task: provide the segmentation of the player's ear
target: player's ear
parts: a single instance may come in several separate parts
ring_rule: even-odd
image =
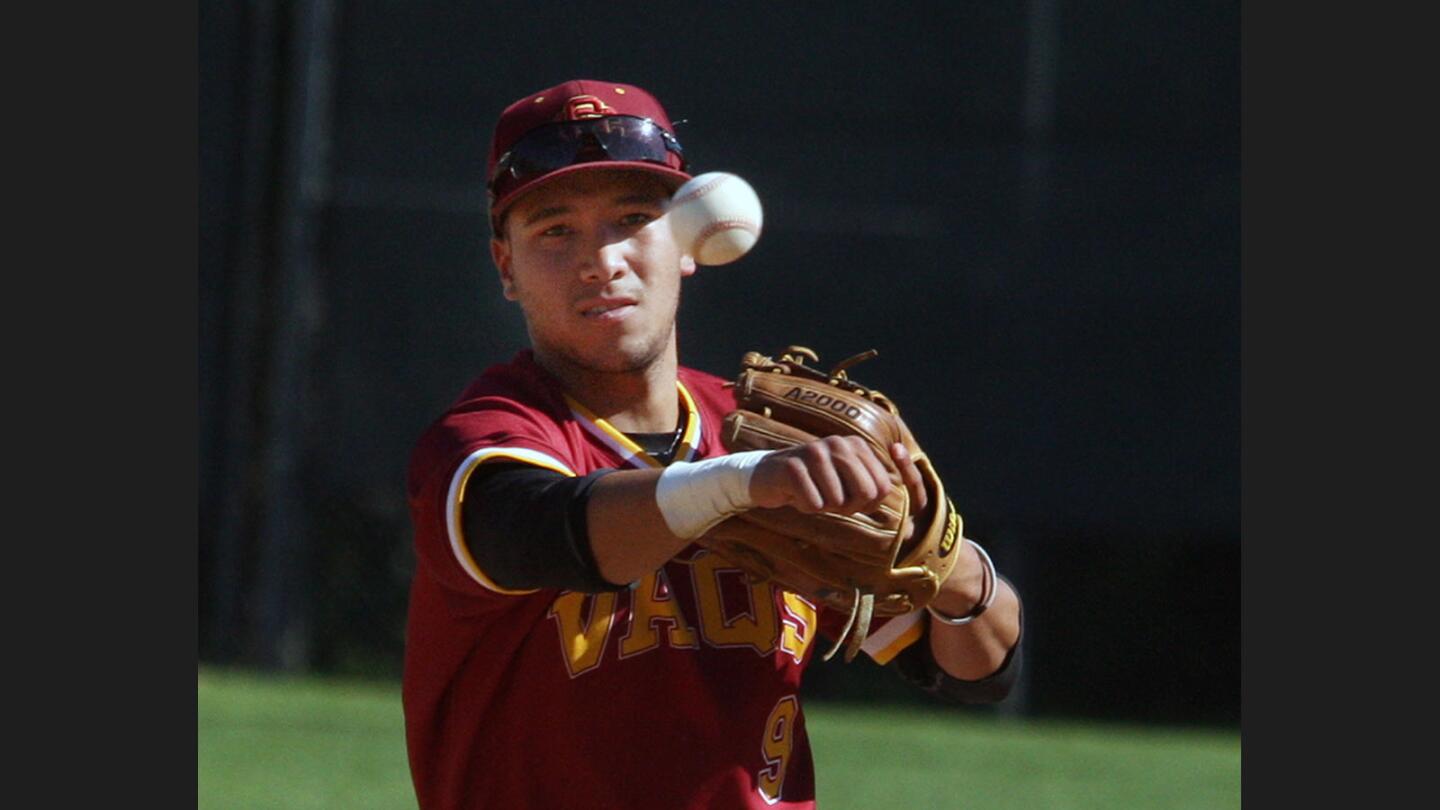
[[[517,299],[514,290],[513,276],[511,271],[512,263],[511,249],[507,240],[492,237],[490,244],[492,259],[499,273],[503,293],[506,299],[513,301]]]
[[[686,277],[694,274],[697,270],[697,266],[693,257],[687,254],[681,254],[680,267],[682,277]]]

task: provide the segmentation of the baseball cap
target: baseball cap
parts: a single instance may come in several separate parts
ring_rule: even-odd
[[[653,173],[672,181],[675,188],[691,177],[668,115],[654,95],[637,86],[615,82],[582,79],[569,81],[528,95],[510,104],[501,114],[492,138],[487,167],[488,189],[492,223],[498,223],[500,216],[519,196],[541,184],[577,171],[598,169],[635,169]]]

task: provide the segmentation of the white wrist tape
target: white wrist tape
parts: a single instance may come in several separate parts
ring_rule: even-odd
[[[771,451],[758,449],[695,462],[675,462],[667,467],[658,480],[656,488],[656,502],[669,530],[679,538],[694,539],[729,515],[753,506],[748,489],[755,466]]]

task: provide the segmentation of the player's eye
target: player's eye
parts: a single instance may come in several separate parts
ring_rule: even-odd
[[[657,217],[653,214],[648,212],[634,212],[625,215],[621,219],[622,224],[628,226],[642,226],[652,221]]]
[[[547,227],[540,231],[540,235],[548,237],[553,236],[562,236],[567,235],[573,231],[568,225],[562,224],[555,224]]]

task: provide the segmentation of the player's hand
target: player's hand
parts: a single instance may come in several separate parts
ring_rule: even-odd
[[[755,468],[750,483],[750,494],[757,507],[769,508],[790,506],[804,513],[831,512],[846,514],[869,511],[876,508],[892,487],[891,476],[885,464],[873,448],[859,436],[828,436],[769,454]],[[906,463],[915,483],[919,484],[920,476],[907,454],[901,471]]]
[[[909,491],[912,515],[922,513],[928,504],[928,497],[921,474],[911,458],[908,450],[904,444],[897,442],[891,446],[891,454],[900,472],[902,481]]]

